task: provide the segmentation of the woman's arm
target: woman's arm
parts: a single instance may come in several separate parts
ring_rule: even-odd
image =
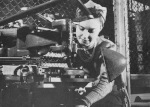
[[[100,73],[98,78],[98,82],[95,85],[91,92],[87,94],[84,98],[85,99],[82,99],[86,104],[88,107],[94,103],[102,99],[108,94],[111,92],[114,84],[114,81],[110,82],[109,81],[107,72],[106,67],[107,66],[103,63],[101,63],[101,59],[102,60],[104,59],[101,57],[99,57],[98,61],[95,62],[96,67],[95,65],[95,67],[98,73],[99,71]],[[100,38],[102,42],[101,42],[99,50],[100,52],[100,48],[106,48],[112,50],[116,50],[116,45],[112,42],[109,40],[102,37]]]
[[[110,82],[109,82],[107,74],[105,67],[105,66],[103,63],[100,68],[101,72],[101,74],[99,78],[98,83],[95,83],[95,85],[90,93],[89,93],[84,97],[85,98],[81,100],[84,101],[88,107],[89,107],[94,103],[102,99],[108,94],[111,92],[113,87],[114,81]]]

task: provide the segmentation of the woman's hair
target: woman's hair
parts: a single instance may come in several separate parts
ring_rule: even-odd
[[[99,18],[103,25],[104,25],[106,17],[107,9],[106,8],[101,6],[101,5],[98,4],[93,2],[93,1],[90,0],[90,1],[85,4],[85,7],[90,11],[94,18]],[[86,15],[85,14],[83,11],[78,8],[77,8],[76,12],[76,16],[75,17],[74,22],[79,22],[91,19]]]
[[[88,8],[91,13],[95,19],[96,18],[103,17],[101,13],[103,10],[94,8]],[[85,15],[83,11],[82,11],[78,8],[76,12],[76,18],[84,17]]]

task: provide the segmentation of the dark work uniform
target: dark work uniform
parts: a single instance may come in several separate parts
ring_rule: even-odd
[[[101,51],[102,48],[108,48],[105,46],[110,45],[109,42],[101,40],[100,40],[101,42],[97,44],[96,48],[95,49],[91,49],[91,52],[88,52],[84,50],[78,50],[78,56],[76,66],[82,66],[89,76],[96,79],[93,83],[93,86],[80,100],[81,105],[82,103],[88,106],[89,107],[123,107],[122,104],[121,95],[114,84],[114,81],[112,81],[110,82],[108,78],[108,73],[106,67],[104,58]],[[121,58],[117,60],[122,60]],[[111,48],[111,47],[112,46],[108,47]]]

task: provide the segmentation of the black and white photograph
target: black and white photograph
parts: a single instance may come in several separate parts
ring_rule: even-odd
[[[150,1],[148,0],[0,0],[0,107],[150,107],[150,36]]]

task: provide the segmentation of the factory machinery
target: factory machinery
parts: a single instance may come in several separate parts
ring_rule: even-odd
[[[64,0],[52,0],[39,5],[21,12],[5,19],[0,21],[0,27],[1,25],[0,34],[0,91],[0,106],[5,107],[45,107],[49,106],[54,107],[62,107],[71,106],[76,95],[81,95],[86,91],[85,88],[90,88],[94,79],[89,77],[85,71],[82,66],[78,67],[74,64],[77,52],[77,45],[75,42],[74,31],[74,25],[72,19],[55,19],[55,20],[51,17],[45,17],[41,14],[39,12],[52,6],[54,6],[63,1]],[[40,27],[24,24],[23,18],[33,15],[49,23],[50,28]],[[89,11],[84,7],[81,1],[78,1],[80,8],[90,17],[91,15]],[[50,89],[47,93],[47,89]]]

